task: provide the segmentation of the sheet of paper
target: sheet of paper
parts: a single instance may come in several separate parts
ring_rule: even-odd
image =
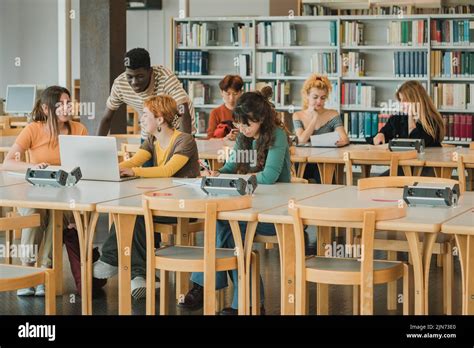
[[[335,146],[335,143],[340,139],[339,134],[335,131],[333,132],[318,135],[314,135],[310,137],[312,146]]]
[[[192,178],[192,179],[181,178],[179,179],[173,179],[173,183],[185,185],[196,186],[200,187],[202,179],[201,178],[197,179]]]

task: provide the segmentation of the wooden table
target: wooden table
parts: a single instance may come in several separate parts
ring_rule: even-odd
[[[426,152],[424,157],[425,161],[425,167],[433,167],[434,170],[437,177],[446,178],[451,178],[453,169],[457,168],[457,161],[456,154],[474,154],[474,150],[470,150],[469,148],[456,148],[446,147],[444,148],[435,148],[439,150],[437,151]],[[472,169],[474,166],[472,165],[468,165],[465,167]]]
[[[74,187],[57,188],[51,187],[36,187],[28,184],[0,187],[0,207],[17,207],[43,209],[51,210],[51,217],[54,221],[53,228],[53,266],[55,270],[57,293],[61,295],[63,291],[62,276],[62,243],[63,221],[63,211],[72,211],[77,227],[80,246],[82,289],[82,314],[90,314],[90,300],[87,285],[87,271],[86,264],[91,262],[92,256],[92,248],[87,249],[86,246],[91,245],[88,239],[95,231],[98,215],[95,206],[99,203],[139,194],[156,189],[158,183],[151,184],[147,179],[138,179],[119,183],[115,182],[81,181]],[[166,181],[162,181],[160,185],[166,186]],[[168,180],[168,185],[172,184],[170,179],[163,179]]]
[[[208,160],[210,164],[211,170],[216,170],[222,167],[225,161],[230,154],[230,150],[234,149],[235,141],[231,141],[223,139],[212,139],[206,140],[200,139],[196,139],[199,154],[199,158],[204,160]]]
[[[231,221],[247,221],[246,237],[244,245],[246,256],[250,255],[253,239],[257,225],[257,219],[259,214],[264,211],[279,206],[287,206],[289,199],[302,199],[340,188],[340,186],[332,185],[318,185],[278,183],[274,185],[259,185],[253,197],[252,208],[230,212],[220,212],[216,218]],[[117,238],[122,239],[119,243],[121,246],[120,250],[131,243],[134,223],[137,215],[143,215],[141,195],[108,202],[97,205],[97,212],[114,214],[114,220],[117,224]],[[277,236],[280,247],[282,283],[290,283],[290,291],[294,284],[294,269],[288,261],[294,252],[293,248],[294,244],[292,233],[282,233],[282,229],[277,229]],[[119,301],[119,314],[131,314],[130,291],[130,257],[119,258]],[[187,197],[199,197],[204,195],[200,188],[193,186],[185,185],[164,189],[159,192],[174,195],[183,199]],[[282,287],[282,309],[283,313],[292,312],[288,305],[286,288]],[[247,256],[246,263],[248,269],[250,260]],[[180,179],[179,183],[187,180]],[[291,302],[290,307],[295,305]],[[290,252],[290,256],[285,255]],[[177,242],[180,242],[178,237]]]
[[[317,163],[321,178],[321,182],[324,184],[330,184],[333,182],[333,178],[336,172],[336,183],[342,183],[342,181],[344,170],[344,153],[351,151],[374,151],[388,150],[388,144],[375,146],[373,145],[359,145],[351,144],[351,145],[343,147],[331,149],[330,151],[321,152],[316,154],[309,155],[307,159],[307,163]],[[356,164],[362,165],[363,176],[366,177],[370,174],[370,165],[389,165],[389,162],[371,161],[356,161]],[[400,165],[404,170],[410,167],[421,167],[425,164],[423,159],[420,155],[418,159],[400,161]]]
[[[449,234],[454,234],[456,239],[461,267],[462,283],[462,294],[463,298],[462,305],[462,313],[466,315],[474,315],[474,204],[469,210],[444,223],[441,228],[441,232]]]
[[[5,156],[13,145],[14,144],[17,137],[15,136],[0,136],[0,165],[4,160]]]
[[[26,184],[25,175],[25,174],[10,173],[6,171],[0,171],[0,187],[12,186],[13,185]]]
[[[405,218],[377,222],[375,229],[385,231],[401,231],[405,232],[413,262],[415,285],[415,314],[422,314],[427,313],[427,300],[428,290],[427,286],[433,245],[438,234],[441,230],[441,225],[452,218],[463,213],[472,207],[474,203],[474,193],[468,192],[462,196],[457,207],[452,208],[444,207],[409,207]],[[394,188],[386,189],[375,189],[360,191],[354,186],[346,186],[342,188],[300,201],[297,203],[318,207],[335,207],[342,208],[361,207],[368,208],[398,202],[402,197],[403,189]],[[285,206],[259,214],[258,220],[262,222],[272,222],[284,224],[290,226],[293,222]],[[321,251],[321,244],[330,242],[327,228],[323,230],[318,239],[318,251]],[[327,303],[317,303],[324,308],[320,311],[327,314]],[[422,244],[419,240],[420,236],[424,237]],[[377,201],[381,198],[385,201]]]

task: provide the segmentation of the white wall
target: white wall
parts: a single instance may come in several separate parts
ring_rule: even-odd
[[[40,84],[47,85],[56,84],[58,79],[57,67],[58,63],[57,28],[57,0],[0,0],[0,98],[4,98],[6,93],[6,85],[11,84]],[[17,57],[21,59],[21,65],[17,68],[14,61]]]
[[[269,16],[269,4],[270,0],[237,0],[239,1],[231,0],[189,0],[189,15],[193,17],[202,16]]]

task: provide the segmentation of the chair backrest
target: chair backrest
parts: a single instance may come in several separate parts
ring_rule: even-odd
[[[358,190],[360,191],[368,189],[383,188],[399,188],[403,187],[407,185],[412,185],[417,182],[422,183],[434,183],[452,185],[460,183],[455,180],[451,179],[437,178],[433,177],[411,176],[395,176],[393,177],[377,177],[360,179],[358,182]]]
[[[353,248],[358,246],[348,246],[353,250],[357,250],[361,253],[355,256],[360,257],[361,265],[361,286],[372,289],[373,292],[373,258],[374,236],[376,221],[395,219],[400,218],[406,215],[406,204],[401,207],[396,206],[365,209],[361,208],[353,208],[349,209],[341,208],[325,208],[306,206],[300,204],[296,204],[292,207],[290,206],[289,211],[293,218],[296,252],[296,281],[300,282],[302,278],[305,267],[304,226],[304,225],[329,226],[340,226],[343,222],[359,223],[362,230],[360,248]],[[364,312],[373,312],[372,303],[366,303],[365,306],[371,306],[364,309]]]
[[[24,128],[7,128],[3,129],[0,129],[0,136],[15,136],[19,135]]]
[[[352,185],[353,180],[353,176],[352,167],[354,164],[354,162],[361,161],[359,162],[366,161],[374,162],[376,165],[378,161],[382,164],[389,162],[390,170],[390,176],[396,176],[398,173],[398,169],[399,161],[404,160],[412,159],[416,159],[418,155],[416,150],[409,151],[393,152],[386,150],[383,151],[379,150],[375,150],[363,151],[358,150],[354,151],[349,151],[344,153],[344,157],[346,174],[346,185]]]
[[[150,192],[142,195],[142,202],[145,220],[147,248],[147,261],[153,266],[154,250],[154,236],[155,232],[153,220],[153,216],[166,216],[204,219],[204,250],[205,256],[204,261],[207,265],[207,260],[215,260],[216,231],[217,213],[224,211],[232,211],[250,208],[252,205],[252,197],[249,195],[233,197],[212,197],[184,199],[175,198],[171,196],[166,196],[159,192]],[[233,236],[237,246],[242,246],[241,237],[232,230]]]
[[[127,160],[135,154],[137,153],[140,148],[140,144],[136,144],[122,143],[120,152],[124,159],[125,160]]]
[[[40,214],[33,214],[28,216],[18,216],[14,217],[10,216],[5,218],[0,218],[0,231],[4,231],[15,230],[19,229],[36,227],[40,225]]]
[[[465,172],[466,168],[466,164],[474,165],[474,154],[458,154],[457,157],[457,169],[460,187],[461,188],[461,192],[465,192],[466,188],[467,188],[466,181],[466,177]]]
[[[469,145],[469,149],[473,150],[474,148],[474,142],[471,142]]]

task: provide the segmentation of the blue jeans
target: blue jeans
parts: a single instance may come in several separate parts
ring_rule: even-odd
[[[152,157],[151,159],[146,162],[141,166],[143,167],[152,167],[154,166],[153,159]],[[141,138],[141,144],[143,144],[145,140],[146,139]]]
[[[234,249],[235,245],[229,221],[219,220],[217,221],[216,240],[216,248],[229,248]],[[234,286],[233,293],[233,299],[231,307],[238,310],[238,270],[232,270],[228,272],[232,280]],[[258,223],[256,233],[257,234],[268,236],[276,235],[274,224],[270,223]],[[228,286],[226,272],[222,271],[216,273],[216,289],[218,290]],[[191,281],[200,285],[203,286],[204,282],[204,274],[201,272],[194,272],[191,277]],[[247,222],[239,222],[242,237],[242,241],[245,241],[245,237]],[[264,299],[264,291],[262,278],[260,276],[260,292],[261,302],[263,305]]]

